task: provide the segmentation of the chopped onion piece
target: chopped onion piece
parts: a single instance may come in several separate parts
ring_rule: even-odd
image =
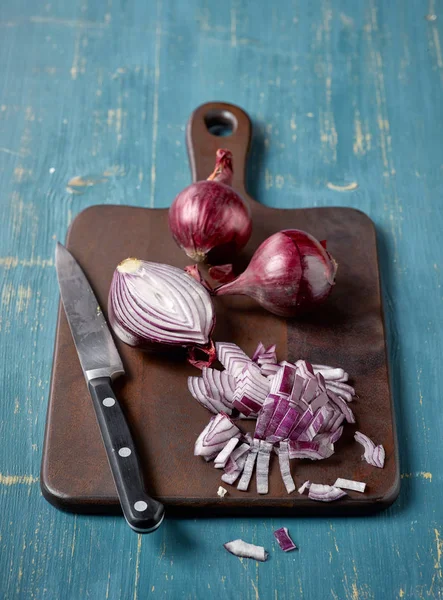
[[[308,480],[307,479],[298,490],[299,494],[304,494],[304,492],[310,488],[311,484],[312,483]]]
[[[216,369],[203,367],[202,372],[202,378],[205,384],[208,395],[224,404],[227,408],[232,408],[232,402],[235,389],[235,379],[229,375],[227,371],[220,371]]]
[[[341,478],[337,478],[334,484],[334,487],[351,490],[357,491],[363,493],[366,487],[366,483]]]
[[[273,532],[276,539],[281,549],[285,552],[291,551],[297,549],[297,547],[289,535],[287,527],[283,527]]]
[[[208,424],[199,436],[196,441],[194,449],[194,455],[201,456],[207,461],[212,460],[224,447],[231,438],[240,436],[241,432],[225,413],[220,413],[212,418]]]
[[[225,488],[221,486],[219,486],[217,493],[217,495],[221,498],[223,498],[228,492],[229,491]]]
[[[347,422],[350,423],[355,423],[355,418],[353,413],[345,401],[342,397],[337,395],[332,391],[328,389],[328,396],[331,402],[333,402],[337,407],[344,415]]]
[[[236,488],[241,491],[247,491],[253,472],[260,443],[258,439],[254,439],[243,470],[241,478]]]
[[[256,560],[263,562],[267,560],[268,554],[263,547],[248,543],[240,539],[238,539],[224,544],[225,549],[232,554],[238,557],[255,559]]]
[[[318,383],[316,379],[312,378],[308,380],[308,381],[303,392],[302,398],[306,403],[310,403],[315,397],[317,392]]]
[[[298,440],[303,441],[308,441],[313,440],[317,433],[319,433],[325,423],[327,424],[333,415],[333,410],[327,406],[322,406],[315,414],[308,428],[299,436]]]
[[[252,361],[257,362],[258,358],[259,358],[266,353],[266,349],[262,342],[259,342],[259,343],[252,357]]]
[[[301,459],[320,460],[328,458],[334,453],[334,446],[330,443],[324,443],[313,441],[289,441],[289,455],[290,459],[298,458]]]
[[[323,376],[325,380],[331,381],[336,380],[342,380],[345,375],[347,380],[347,375],[342,368],[337,368],[327,367],[323,365],[313,365],[314,375],[319,373]]]
[[[288,396],[290,395],[294,383],[296,368],[293,364],[284,361],[280,363],[281,367],[272,380],[271,384],[270,393],[278,394]]]
[[[247,458],[249,454],[249,446],[247,452],[247,453],[239,456],[235,461],[235,469],[231,470],[228,470],[230,460],[225,468],[225,473],[221,476],[222,481],[231,485],[236,481],[243,471]]]
[[[188,388],[193,397],[203,406],[215,414],[222,412],[226,412],[227,414],[231,414],[232,410],[225,405],[220,401],[207,395],[207,389],[203,380],[201,377],[190,377],[188,379]]]
[[[267,377],[273,376],[279,371],[281,367],[277,364],[271,364],[266,363],[261,366],[260,370],[261,374]]]
[[[279,401],[279,397],[271,394],[269,394],[265,401],[261,410],[258,416],[257,422],[254,435],[255,438],[262,439],[265,437],[266,430]]]
[[[224,468],[225,473],[231,473],[238,470],[241,461],[239,459],[244,456],[244,461],[245,463],[246,459],[246,455],[250,449],[250,445],[246,443],[242,443],[241,445],[233,450],[228,459]]]
[[[356,430],[354,437],[355,440],[364,447],[365,451],[363,457],[366,462],[371,465],[380,468],[384,468],[385,455],[385,451],[382,445],[375,446],[374,442],[370,438],[364,434]]]
[[[312,407],[308,407],[294,427],[288,436],[290,440],[297,440],[298,438],[305,430],[310,424],[314,416],[314,414],[311,408]]]
[[[268,494],[268,480],[269,472],[270,454],[272,450],[273,444],[261,439],[257,460],[256,476],[257,486],[257,492],[260,494]]]
[[[277,404],[273,414],[266,429],[265,438],[266,439],[273,435],[281,422],[287,411],[289,407],[289,403],[287,399],[281,396]]]
[[[302,394],[307,383],[307,379],[306,379],[297,373],[295,377],[293,387],[289,399],[292,402],[296,404],[301,400]]]
[[[286,440],[292,428],[296,425],[302,414],[299,410],[290,405],[285,414],[279,424],[273,435],[268,438],[268,441],[276,442],[282,440]]]
[[[231,454],[238,443],[239,439],[236,437],[234,437],[229,440],[225,446],[216,457],[214,461],[214,468],[224,468]]]
[[[332,486],[312,483],[309,489],[308,497],[313,500],[328,502],[337,500],[347,495],[344,491],[339,488]]]
[[[295,485],[291,473],[290,469],[289,450],[287,441],[281,441],[279,445],[279,461],[281,476],[286,488],[288,494],[293,492],[295,489]]]
[[[218,359],[230,375],[237,379],[241,374],[244,367],[253,361],[234,343],[222,342],[216,342],[217,357]]]

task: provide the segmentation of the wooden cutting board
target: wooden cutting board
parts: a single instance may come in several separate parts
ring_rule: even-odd
[[[222,500],[217,495],[221,472],[192,454],[195,439],[209,420],[210,414],[192,398],[187,389],[187,376],[197,374],[195,369],[176,357],[146,354],[116,341],[128,374],[115,385],[142,457],[147,488],[167,506],[167,513],[244,514],[364,514],[389,506],[399,493],[399,469],[392,400],[390,393],[375,231],[372,221],[362,212],[350,208],[274,209],[260,205],[246,194],[244,173],[251,136],[251,124],[247,115],[237,107],[219,102],[202,106],[193,113],[188,125],[188,146],[193,180],[204,179],[212,172],[216,148],[225,147],[233,151],[236,188],[252,206],[253,235],[240,260],[245,264],[259,244],[271,234],[285,228],[299,228],[328,243],[328,249],[339,264],[336,286],[324,307],[309,318],[286,320],[268,314],[251,300],[239,297],[224,297],[216,300],[217,322],[214,339],[237,342],[247,353],[252,353],[260,340],[266,345],[277,343],[279,359],[305,358],[313,362],[343,367],[352,377],[358,396],[352,405],[358,425],[347,425],[332,457],[324,461],[291,460],[292,471],[297,487],[307,480],[331,485],[338,476],[367,482],[366,494],[351,492],[347,498],[331,504],[311,501],[296,492],[288,496],[282,483],[276,456],[271,459],[269,495],[257,495],[254,477],[246,494],[229,485],[229,494]],[[59,311],[41,474],[41,484],[44,497],[58,508],[78,512],[119,513],[118,500],[92,406],[63,309]],[[168,230],[166,209],[149,209],[124,206],[93,206],[80,213],[69,230],[67,245],[84,270],[106,315],[108,291],[114,269],[128,255],[183,267],[190,261],[175,244]],[[383,471],[361,461],[362,449],[352,438],[357,428],[385,447],[386,461]],[[232,134],[226,138],[213,135],[220,128],[232,128]],[[251,431],[254,423],[242,421],[243,429]]]

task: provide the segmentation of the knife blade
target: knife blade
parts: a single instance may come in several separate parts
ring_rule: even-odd
[[[162,504],[148,495],[144,485],[140,459],[122,409],[112,389],[112,381],[117,377],[124,374],[124,368],[102,310],[84,273],[72,254],[61,244],[57,242],[56,253],[56,269],[62,302],[82,368],[93,403],[97,420],[124,516],[130,527],[138,533],[149,533],[158,528],[164,517],[164,508]]]

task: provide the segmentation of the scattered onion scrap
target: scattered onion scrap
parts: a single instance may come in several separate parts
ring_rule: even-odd
[[[225,549],[232,554],[238,557],[245,558],[249,558],[254,559],[258,561],[264,562],[268,559],[268,554],[263,547],[248,543],[240,539],[238,539],[224,544]]]
[[[288,529],[285,527],[283,527],[273,532],[273,533],[280,547],[284,552],[288,552],[293,550],[298,549],[296,545],[293,541],[289,535]]]

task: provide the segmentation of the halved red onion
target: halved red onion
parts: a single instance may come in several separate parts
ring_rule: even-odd
[[[224,447],[214,459],[214,468],[224,468],[231,454],[238,443],[239,439],[240,438],[234,437],[228,441]]]
[[[180,346],[188,348],[188,360],[197,367],[208,366],[215,360],[215,351],[211,337],[215,322],[215,315],[212,300],[206,289],[180,269],[169,265],[128,258],[120,263],[115,270],[109,291],[108,308],[109,322],[116,335],[127,345],[148,349],[161,345],[168,346]],[[207,361],[201,361],[195,358],[195,349],[203,351],[208,357]]]
[[[298,548],[289,535],[288,529],[285,527],[283,527],[273,532],[276,539],[280,547],[284,552],[289,552]]]
[[[309,490],[311,483],[309,480],[306,480],[298,489],[298,493],[302,495],[303,495],[306,490]]]
[[[366,483],[353,480],[350,480],[342,478],[337,478],[333,486],[338,488],[351,490],[361,492],[359,493],[364,493],[366,487]]]
[[[238,557],[246,558],[250,558],[259,561],[263,562],[267,560],[268,554],[263,547],[248,543],[240,539],[238,539],[224,544],[225,549],[232,554]]]
[[[259,449],[260,441],[254,438],[249,453],[247,457],[245,465],[239,482],[236,488],[241,491],[247,491],[253,473],[256,460]]]
[[[232,437],[239,437],[241,433],[237,426],[231,420],[226,413],[220,413],[212,418],[208,424],[199,436],[196,441],[194,449],[194,455],[201,456],[207,461],[212,460],[225,446]]]
[[[295,489],[295,484],[292,477],[290,469],[289,446],[287,441],[280,441],[279,448],[279,454],[278,452],[280,470],[281,476],[288,494],[292,493]]]
[[[363,457],[366,462],[371,465],[380,468],[384,468],[385,455],[385,451],[382,445],[376,446],[370,438],[364,434],[356,430],[354,438],[357,442],[363,446],[365,451]]]
[[[321,501],[325,502],[329,502],[337,500],[347,495],[344,491],[339,488],[332,486],[320,484],[313,483],[310,485],[308,497],[313,500]]]
[[[274,444],[268,442],[264,440],[261,440],[258,454],[257,458],[256,475],[257,489],[257,493],[262,494],[268,494],[268,481],[269,471],[270,455]]]

